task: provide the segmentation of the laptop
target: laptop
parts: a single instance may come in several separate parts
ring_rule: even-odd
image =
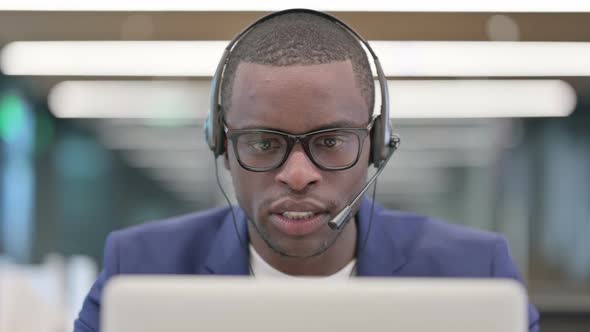
[[[287,280],[269,279],[258,280],[244,277],[152,276],[120,276],[112,279],[106,286],[103,299],[101,318],[101,332],[192,332],[196,331],[219,332],[348,332],[370,331],[459,332],[527,332],[527,303],[526,294],[521,285],[512,280],[494,279],[400,279],[354,278],[349,280],[335,281],[316,279]]]

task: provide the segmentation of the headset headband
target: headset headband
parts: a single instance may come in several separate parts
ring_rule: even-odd
[[[362,43],[373,59],[377,74],[380,87],[381,103],[379,119],[377,119],[371,134],[371,140],[372,147],[370,161],[377,167],[384,160],[387,155],[389,147],[392,141],[391,126],[389,119],[389,98],[387,82],[386,78],[376,53],[372,49],[367,41],[348,25],[332,15],[325,13],[307,9],[290,9],[270,14],[259,19],[251,24],[235,36],[230,42],[225,49],[212,79],[210,108],[209,113],[204,125],[206,140],[210,148],[217,157],[225,152],[224,142],[225,140],[225,134],[222,127],[220,102],[221,84],[226,65],[236,44],[250,31],[259,24],[272,18],[286,14],[293,13],[307,13],[319,16],[327,19],[339,25],[352,35],[361,43]]]

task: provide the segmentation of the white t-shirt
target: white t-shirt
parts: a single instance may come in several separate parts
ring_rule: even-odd
[[[252,245],[250,245],[250,261],[251,267],[256,278],[297,278],[300,276],[294,276],[286,274],[276,269],[266,262],[256,251]],[[331,275],[323,277],[318,277],[316,278],[329,279],[347,279],[354,275],[356,271],[354,271],[356,259],[352,259],[347,265],[337,272]]]

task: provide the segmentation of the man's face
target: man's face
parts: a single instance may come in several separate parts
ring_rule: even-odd
[[[327,222],[359,192],[366,180],[370,141],[368,136],[361,142],[362,152],[358,161],[352,168],[339,171],[325,171],[318,168],[310,161],[299,143],[295,144],[288,158],[280,168],[266,172],[252,172],[242,168],[238,163],[232,144],[228,139],[226,165],[230,170],[238,202],[258,232],[249,236],[259,236],[275,251],[283,255],[299,257],[309,257],[325,251],[337,238],[339,233],[329,228]],[[351,62],[346,61],[317,65],[303,65],[280,67],[241,62],[237,70],[232,93],[232,105],[225,115],[229,129],[240,129],[267,128],[294,134],[301,134],[315,130],[333,127],[367,127],[370,112],[356,84]]]

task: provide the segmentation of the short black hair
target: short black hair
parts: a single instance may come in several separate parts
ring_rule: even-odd
[[[228,60],[221,84],[221,104],[225,110],[230,110],[232,91],[236,71],[241,62],[245,62],[275,66],[308,65],[329,63],[350,60],[358,87],[368,107],[369,117],[372,116],[374,101],[374,80],[366,53],[359,40],[343,27],[325,17],[312,13],[292,12],[279,15],[262,22],[249,31],[234,47]]]

